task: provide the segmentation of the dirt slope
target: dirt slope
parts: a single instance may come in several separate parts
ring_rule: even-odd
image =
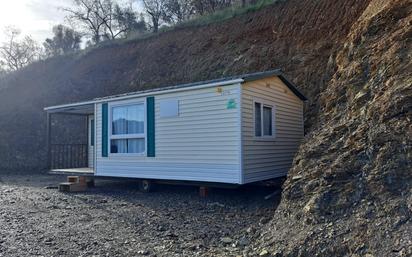
[[[45,116],[42,108],[46,106],[88,99],[95,97],[154,87],[170,85],[274,68],[282,68],[300,87],[310,99],[307,110],[306,125],[308,129],[315,123],[318,106],[318,96],[335,71],[334,57],[350,28],[370,1],[342,0],[337,1],[319,0],[289,0],[264,9],[260,11],[241,16],[223,23],[203,27],[179,29],[144,40],[118,45],[107,46],[74,56],[57,58],[32,65],[24,70],[0,82],[0,168],[17,169],[45,168]]]
[[[306,139],[295,159],[295,164],[284,187],[283,198],[271,224],[260,239],[259,246],[276,256],[412,256],[412,55],[412,2],[407,0],[374,1],[352,28],[350,34],[336,57],[337,70],[325,91],[321,93],[319,123]]]

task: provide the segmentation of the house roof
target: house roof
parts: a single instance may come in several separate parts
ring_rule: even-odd
[[[269,77],[273,76],[277,76],[281,79],[283,83],[285,83],[288,88],[298,97],[303,101],[304,101],[308,100],[305,95],[298,90],[297,86],[286,77],[284,73],[279,69],[275,69],[277,70],[272,70],[247,74],[241,75],[237,77],[242,77],[245,82],[252,81]]]
[[[252,81],[270,77],[274,76],[278,76],[287,86],[291,91],[303,101],[306,101],[307,99],[297,88],[295,84],[288,80],[284,73],[279,69],[274,70],[245,74],[222,78],[183,84],[173,86],[163,87],[140,91],[131,92],[123,94],[114,95],[105,97],[95,98],[95,100],[108,100],[113,98],[117,98],[125,96],[131,96],[163,91],[175,89],[188,88],[203,85],[222,83],[228,84],[233,83],[239,83]]]
[[[296,85],[289,80],[279,68],[274,70],[245,74],[228,77],[217,79],[184,84],[166,87],[161,87],[152,89],[121,94],[104,97],[96,98],[94,100],[82,102],[60,105],[56,106],[46,107],[45,110],[51,112],[56,111],[60,111],[73,110],[73,108],[85,105],[90,105],[99,102],[105,102],[110,100],[119,98],[123,99],[132,98],[136,96],[141,96],[145,95],[165,93],[169,91],[182,90],[187,88],[198,87],[204,87],[221,86],[233,84],[238,83],[243,83],[257,80],[274,76],[278,76],[287,87],[298,97],[303,101],[305,101],[308,99],[297,89]]]

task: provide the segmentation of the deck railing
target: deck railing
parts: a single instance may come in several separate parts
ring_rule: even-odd
[[[88,163],[88,144],[50,144],[51,149],[50,153],[51,155],[50,162],[51,169],[59,169],[74,168],[78,168],[87,167]]]

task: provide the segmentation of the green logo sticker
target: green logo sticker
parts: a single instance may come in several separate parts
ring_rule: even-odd
[[[227,109],[236,109],[237,107],[237,105],[235,99],[229,99],[227,103]]]

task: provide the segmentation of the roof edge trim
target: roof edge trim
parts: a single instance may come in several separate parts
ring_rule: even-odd
[[[307,101],[308,100],[297,88],[295,84],[288,79],[281,69],[272,70],[241,75],[220,79],[205,81],[201,81],[193,83],[179,85],[167,87],[163,87],[141,91],[122,94],[98,98],[89,101],[79,102],[61,105],[52,106],[44,108],[44,110],[49,112],[54,111],[61,109],[70,108],[92,104],[107,102],[115,100],[122,100],[151,95],[156,95],[190,90],[194,89],[198,89],[212,87],[230,85],[240,83],[248,82],[270,77],[275,76],[279,77],[284,84],[298,97],[303,101]]]
[[[281,69],[276,69],[274,70],[260,72],[249,74],[244,75],[242,78],[243,78],[245,82],[253,81],[270,77],[275,76],[279,77],[283,83],[285,83],[288,88],[298,97],[303,101],[309,100],[298,90],[296,85],[288,79]]]
[[[45,111],[53,111],[55,110],[81,106],[92,104],[108,102],[112,101],[125,100],[133,98],[142,97],[152,95],[157,95],[185,91],[196,89],[208,88],[211,87],[231,85],[241,83],[245,80],[241,79],[233,79],[231,80],[223,81],[204,84],[196,85],[198,86],[182,87],[177,87],[159,88],[152,90],[147,90],[129,94],[117,95],[107,97],[99,98],[89,101],[79,102],[68,104],[52,106],[44,108]]]

